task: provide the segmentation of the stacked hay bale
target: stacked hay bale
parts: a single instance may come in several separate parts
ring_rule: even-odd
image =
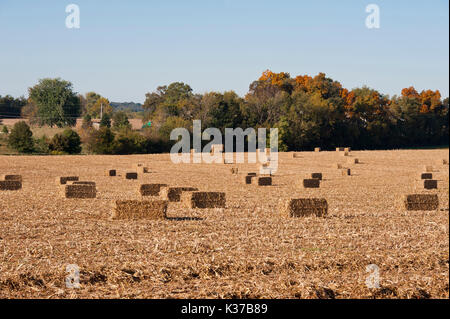
[[[112,214],[111,218],[115,220],[134,219],[154,219],[152,220],[164,219],[167,217],[166,212],[167,214],[168,201],[164,200],[147,201],[127,200],[117,200],[115,203],[114,210]]]
[[[217,192],[201,192],[195,191],[197,192],[183,192],[181,196],[181,201],[185,207],[190,208],[201,208],[199,209],[208,208],[225,208],[226,204],[226,200],[225,193]]]
[[[344,168],[340,170],[342,171],[341,172],[342,176],[351,176],[351,169],[349,168]]]
[[[314,150],[314,152],[321,152],[321,148],[320,147],[316,147]]]
[[[18,181],[22,182],[22,176],[20,175],[3,175],[2,180],[7,181]]]
[[[280,207],[281,215],[289,217],[301,217],[312,216],[323,217],[327,215],[328,211],[328,205],[326,199],[310,198],[301,198],[299,199],[291,199],[281,205],[283,206]]]
[[[141,184],[139,188],[139,192],[141,196],[159,196],[161,188],[163,187],[167,187],[169,185],[165,184]]]
[[[96,186],[91,184],[66,184],[64,188],[63,189],[63,195],[67,198],[85,199],[90,198],[96,198]]]
[[[1,182],[0,180],[0,191],[11,191],[20,190],[22,187],[22,182],[18,181],[14,181],[12,180],[6,181],[2,180]]]
[[[437,194],[411,194],[405,196],[404,201],[404,206],[406,210],[411,211],[428,211],[437,210],[439,207],[439,199]]]
[[[87,185],[96,186],[96,183],[92,181],[72,181],[74,182],[69,182],[69,184],[74,185]]]
[[[20,175],[3,175],[2,181],[1,179],[0,182],[0,191],[13,191],[20,190],[22,187],[22,176]]]
[[[58,177],[56,180],[57,184],[59,185],[63,185],[67,184],[67,182],[75,181],[79,181],[79,177],[77,176],[64,176],[62,177]]]
[[[181,196],[183,192],[189,192],[198,191],[198,189],[193,187],[171,187],[163,186],[165,187],[161,187],[159,192],[161,197],[165,200],[167,200],[170,202],[180,202],[181,200]]]

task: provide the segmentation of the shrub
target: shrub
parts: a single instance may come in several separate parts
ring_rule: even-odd
[[[61,152],[69,154],[77,154],[81,152],[81,141],[80,137],[76,132],[71,129],[66,129],[60,134],[55,134],[50,143],[49,146],[50,151],[55,152],[53,151]]]
[[[100,123],[100,127],[105,127],[110,128],[111,126],[111,119],[109,114],[105,113],[104,113],[101,119]]]
[[[4,127],[3,125],[2,132],[7,135],[8,133],[9,135],[9,131],[7,126],[5,125]]]
[[[50,141],[45,134],[41,138],[35,139],[34,144],[34,152],[41,154],[48,154],[50,151],[49,147]]]
[[[131,125],[128,118],[127,114],[123,111],[119,111],[113,114],[113,128],[117,130],[121,129],[131,129]]]
[[[90,115],[89,114],[85,114],[85,116],[83,118],[82,125],[82,129],[87,129],[92,127],[92,119]]]
[[[106,127],[102,127],[97,131],[93,132],[91,143],[93,144],[89,145],[89,149],[93,152],[97,154],[113,154],[114,144],[114,135],[110,128]]]
[[[24,121],[20,121],[15,124],[12,129],[8,139],[8,144],[11,148],[24,153],[29,153],[33,151],[34,141],[32,137],[32,132],[28,124]]]

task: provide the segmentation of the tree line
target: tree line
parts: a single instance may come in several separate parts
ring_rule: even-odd
[[[29,99],[15,99],[10,96],[0,97],[0,119],[19,115],[28,118],[31,124],[64,127],[74,126],[78,117],[84,117],[82,128],[78,130],[81,140],[87,151],[95,153],[118,154],[160,152],[168,151],[174,141],[170,141],[170,133],[174,128],[183,127],[192,131],[192,120],[202,120],[202,128],[215,127],[224,132],[226,128],[279,128],[279,147],[281,151],[309,150],[318,146],[328,149],[343,145],[358,149],[383,149],[448,145],[449,127],[449,98],[443,98],[438,90],[424,90],[419,92],[413,87],[404,88],[400,94],[391,97],[368,87],[346,89],[338,82],[321,73],[313,77],[306,75],[291,77],[289,73],[277,73],[267,70],[255,81],[250,84],[248,93],[242,98],[233,91],[196,94],[188,84],[177,82],[158,87],[155,91],[146,94],[143,106],[143,124],[151,120],[152,125],[133,132],[128,121],[129,114],[125,111],[115,112],[108,99],[94,92],[78,95],[73,90],[70,82],[59,79],[42,79],[28,91]],[[92,118],[99,118],[101,113],[103,125],[100,130],[92,129]],[[121,123],[112,128],[107,124],[114,117],[113,122]]]

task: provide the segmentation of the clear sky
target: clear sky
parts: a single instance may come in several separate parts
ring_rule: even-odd
[[[44,0],[40,1],[0,0],[0,95],[27,96],[27,88],[34,85],[42,77],[59,77],[72,82],[77,92],[95,91],[113,101],[122,102],[129,101],[144,102],[146,92],[154,91],[157,86],[179,81],[187,83],[197,92],[234,90],[242,96],[246,93],[251,82],[257,79],[264,70],[269,69],[275,72],[288,72],[293,76],[304,74],[314,75],[322,71],[348,88],[366,85],[387,94],[399,94],[402,88],[413,85],[418,89],[439,89],[444,97],[449,95],[449,0],[339,0],[277,0],[128,0]],[[65,7],[72,2],[80,7],[80,29],[67,29]],[[380,7],[380,29],[368,29],[365,25],[367,14],[364,9],[372,2]]]

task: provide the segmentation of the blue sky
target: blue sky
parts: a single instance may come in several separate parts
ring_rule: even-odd
[[[449,4],[447,0],[416,1],[412,0],[368,0],[313,1],[285,0],[274,1],[258,0],[168,0],[163,1],[73,0],[45,0],[41,1],[0,0],[0,95],[26,96],[28,88],[44,77],[59,77],[72,82],[77,92],[95,91],[114,101],[144,102],[146,92],[154,91],[157,86],[179,81],[187,83],[197,92],[234,90],[242,96],[246,93],[251,82],[257,79],[264,70],[269,69],[275,72],[288,72],[293,76],[304,74],[314,75],[322,71],[348,88],[366,85],[387,94],[399,94],[402,88],[413,85],[418,89],[439,89],[444,97],[449,95]],[[371,3],[377,4],[381,11],[381,29],[369,29],[365,27],[366,6]],[[67,29],[65,6],[72,2],[80,7],[81,29]]]

